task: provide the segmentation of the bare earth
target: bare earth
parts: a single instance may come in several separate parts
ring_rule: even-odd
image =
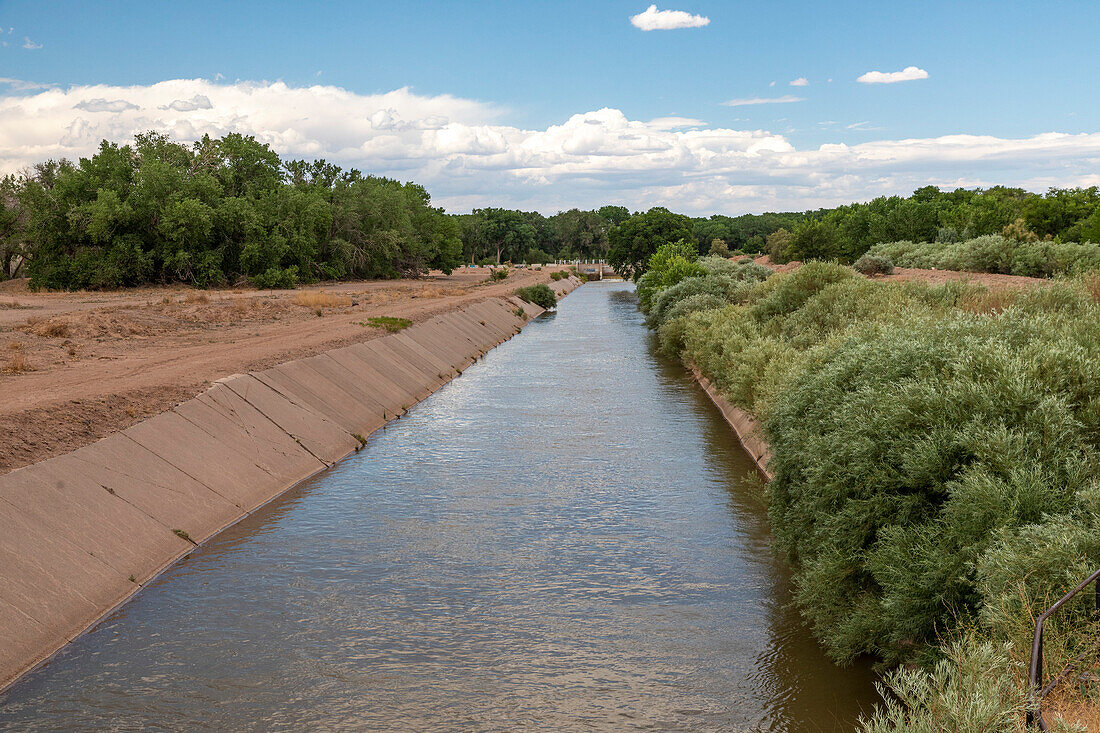
[[[384,335],[385,331],[366,322],[370,317],[391,316],[418,322],[462,304],[510,293],[518,287],[548,280],[551,270],[514,270],[504,282],[487,284],[488,269],[460,269],[448,277],[438,273],[420,280],[352,282],[295,291],[220,290],[197,291],[180,288],[148,288],[116,293],[29,293],[24,280],[0,283],[0,458],[0,474],[77,449],[193,397],[221,377],[254,370]]]

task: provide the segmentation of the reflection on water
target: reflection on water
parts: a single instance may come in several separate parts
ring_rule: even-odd
[[[790,607],[788,571],[772,551],[759,489],[742,480],[752,467],[712,406],[679,367],[656,358],[628,284],[598,283],[588,285],[399,421],[372,437],[365,450],[293,491],[178,564],[124,608],[0,698],[0,729],[457,730],[847,730],[873,697],[868,670],[838,670],[826,661]]]

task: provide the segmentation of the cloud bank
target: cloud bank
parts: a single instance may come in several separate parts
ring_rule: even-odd
[[[283,83],[243,82],[228,84],[197,79],[166,81],[147,86],[85,86],[41,89],[27,83],[10,84],[0,99],[0,172],[14,172],[47,158],[77,158],[94,152],[101,139],[124,142],[140,131],[158,130],[185,141],[234,132],[253,135],[287,158],[324,158],[344,166],[426,184],[437,204],[459,213],[477,206],[499,205],[544,211],[618,203],[637,210],[659,205],[694,214],[807,209],[913,190],[928,183],[950,187],[1006,183],[1041,190],[1051,185],[1100,185],[1100,133],[1078,134],[1047,133],[1020,139],[970,135],[826,145],[799,150],[785,136],[767,131],[711,127],[696,119],[671,116],[643,122],[608,108],[581,113],[543,129],[526,129],[505,123],[505,111],[491,104],[446,95],[422,96],[405,89],[365,96],[332,86],[290,87]]]
[[[915,66],[909,66],[901,71],[891,72],[870,71],[865,73],[857,78],[857,82],[867,84],[888,84],[929,78],[928,72]]]
[[[656,5],[652,4],[645,11],[630,18],[631,24],[644,31],[682,29],[706,26],[710,23],[710,19],[704,16],[691,14],[685,11],[673,10],[658,10]]]

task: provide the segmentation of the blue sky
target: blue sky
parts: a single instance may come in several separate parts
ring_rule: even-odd
[[[569,168],[553,160],[553,144],[571,146],[560,136],[525,143],[517,136],[494,148],[426,147],[423,139],[405,140],[417,165],[403,167],[392,150],[384,157],[349,152],[352,129],[310,132],[312,144],[292,145],[291,119],[256,122],[257,115],[238,105],[231,117],[203,121],[204,125],[237,125],[293,155],[315,151],[362,168],[407,177],[418,172],[433,191],[461,210],[498,187],[505,202],[548,210],[615,197],[634,208],[661,201],[698,211],[811,206],[898,191],[921,181],[951,185],[1091,183],[1100,108],[1097,80],[1100,2],[671,2],[657,7],[709,18],[702,27],[644,31],[630,23],[650,2],[189,2],[0,2],[2,78],[21,81],[0,92],[10,101],[47,93],[24,82],[53,86],[58,91],[101,86],[115,90],[94,100],[130,100],[125,88],[147,88],[171,80],[205,80],[218,86],[282,82],[290,88],[337,87],[361,99],[346,114],[363,115],[380,95],[404,88],[416,99],[455,98],[481,104],[461,124],[545,132],[577,115],[611,108],[630,123],[684,117],[695,130],[761,131],[791,147],[750,153],[710,170],[706,159],[729,152],[727,141],[664,156],[682,175],[670,177],[667,165],[646,178],[645,151],[633,149],[635,163],[617,167],[606,161]],[[1048,133],[1078,135],[1051,153],[1047,144],[997,147],[992,157],[967,151],[974,165],[967,168],[957,147],[915,160],[890,153],[898,168],[859,172],[861,183],[834,184],[862,164],[814,163],[800,170],[792,155],[821,152],[821,145],[851,145],[963,135],[1022,141]],[[76,109],[78,94],[56,110],[58,140],[78,119],[87,132],[124,134],[127,120],[177,131],[207,129],[144,113],[134,99],[124,111]],[[912,65],[928,77],[886,85],[856,82],[867,71],[897,72]],[[51,147],[41,135],[24,143],[24,156],[0,148],[0,163],[9,167]],[[585,156],[623,157],[613,142],[585,146]],[[724,101],[787,96],[803,101],[727,106]],[[0,116],[0,133],[30,124],[30,117]],[[519,161],[511,147],[535,145],[545,156]],[[649,148],[677,146],[688,138],[655,136]],[[498,172],[465,181],[474,170]],[[874,146],[858,159],[882,155]],[[457,120],[445,110],[432,119]],[[499,174],[510,163],[512,179]]]

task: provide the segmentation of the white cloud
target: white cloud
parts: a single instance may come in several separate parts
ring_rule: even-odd
[[[888,84],[929,78],[928,72],[915,66],[910,66],[900,71],[890,72],[870,71],[858,77],[856,82],[868,84]]]
[[[77,158],[93,153],[102,138],[123,143],[141,131],[158,130],[185,141],[234,132],[255,136],[287,158],[325,158],[343,166],[425,184],[436,203],[456,212],[492,204],[551,212],[576,206],[587,208],[614,201],[636,210],[658,205],[693,214],[806,209],[868,199],[881,194],[906,194],[923,185],[1019,185],[1038,191],[1053,185],[1093,185],[1100,167],[1100,133],[1049,133],[1018,139],[971,135],[829,144],[799,150],[782,134],[766,130],[711,127],[690,118],[668,117],[647,121],[630,119],[619,110],[606,108],[579,114],[543,129],[525,129],[505,123],[501,107],[451,96],[421,96],[404,89],[364,96],[333,86],[290,87],[283,83],[219,83],[199,79],[166,81],[147,86],[89,86],[1,92],[0,101],[0,174],[51,158]]]
[[[800,77],[793,80],[788,85],[795,87],[804,87],[809,86],[808,80],[804,77]]]
[[[42,44],[36,43],[29,38],[30,37],[25,37],[23,47],[24,49],[33,50],[41,49],[43,47]]]
[[[769,84],[769,87],[773,87],[777,84],[776,83],[775,81],[771,81]]]
[[[630,18],[631,24],[644,31],[680,29],[706,26],[710,23],[710,19],[704,16],[691,14],[685,11],[673,10],[658,10],[656,5],[652,4],[645,11]]]
[[[773,104],[794,103],[804,101],[804,98],[799,97],[792,95],[783,95],[783,96],[771,98],[763,98],[759,97],[732,99],[721,104],[732,107],[767,104]]]

